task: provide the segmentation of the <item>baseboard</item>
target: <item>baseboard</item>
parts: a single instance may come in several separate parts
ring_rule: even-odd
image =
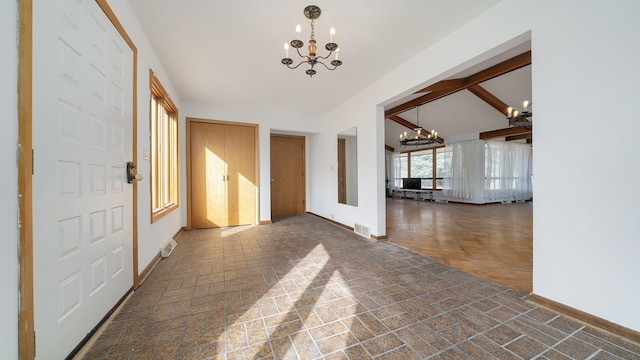
[[[172,238],[175,240],[177,240],[180,236],[186,229],[186,227],[181,227],[173,236]]]
[[[267,225],[272,224],[272,221],[270,220],[260,220],[258,224],[261,225]]]
[[[583,323],[596,327],[609,333],[640,344],[640,332],[628,328],[604,319],[571,307],[546,298],[535,294],[530,294],[526,300],[532,303],[549,309],[570,317]]]
[[[152,271],[157,265],[161,259],[161,257],[159,251],[156,255],[139,275],[139,282],[138,287],[142,285],[142,284],[150,274]],[[180,236],[186,229],[186,227],[181,227],[173,236],[172,238],[177,241]]]
[[[321,219],[334,225],[353,232],[354,230],[354,228],[338,222],[333,220],[311,212],[308,212],[306,213],[317,217]]]
[[[160,253],[158,252],[151,261],[139,275],[139,280],[138,287],[140,287],[143,283],[160,261],[161,259]]]
[[[102,333],[106,327],[106,325],[110,322],[113,315],[117,313],[134,290],[132,286],[109,311],[105,315],[100,321],[83,339],[64,360],[76,359],[80,359],[84,357],[84,354],[93,343]]]
[[[338,222],[333,220],[311,212],[306,213],[317,217],[321,219],[334,225],[349,231],[354,232],[354,228]],[[378,241],[387,241],[387,237],[386,235],[382,236],[379,236],[371,235],[371,239]]]

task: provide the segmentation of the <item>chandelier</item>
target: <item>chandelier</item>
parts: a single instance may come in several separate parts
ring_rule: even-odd
[[[305,43],[300,40],[301,26],[299,25],[296,26],[296,39],[284,44],[285,57],[280,61],[285,65],[291,69],[295,69],[305,63],[310,67],[304,72],[311,77],[316,74],[315,65],[320,64],[329,70],[334,70],[343,63],[338,58],[339,47],[333,40],[335,33],[333,26],[330,30],[330,42],[325,45],[325,49],[330,52],[325,56],[318,56],[316,52],[317,48],[314,31],[314,21],[320,17],[322,11],[318,6],[310,5],[304,8],[304,14],[311,22],[311,34],[308,46],[308,54],[304,55],[300,53],[300,49]],[[292,67],[293,61],[289,56],[289,45],[295,49],[302,60],[296,65]],[[335,58],[329,63],[334,67],[330,67],[321,61],[328,59],[335,52]]]
[[[415,146],[425,145],[429,145],[437,142],[438,137],[438,133],[434,130],[428,131],[424,130],[419,124],[419,106],[416,106],[416,112],[417,126],[409,135],[406,131],[402,134],[400,134],[400,144],[404,146],[410,145]]]
[[[532,126],[532,112],[528,110],[531,104],[528,100],[524,100],[523,105],[524,111],[520,112],[515,109],[514,111],[512,107],[508,107],[507,112],[507,117],[510,126],[517,126],[528,127]]]

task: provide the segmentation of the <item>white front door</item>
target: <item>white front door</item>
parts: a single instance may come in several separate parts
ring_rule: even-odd
[[[69,354],[133,285],[132,232],[133,188],[126,182],[126,162],[132,160],[133,53],[94,0],[33,0],[33,138],[34,158],[33,193],[33,248],[34,316],[36,335],[36,357],[43,359],[62,359]]]

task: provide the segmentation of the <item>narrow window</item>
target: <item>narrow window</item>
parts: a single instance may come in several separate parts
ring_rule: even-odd
[[[178,114],[177,109],[156,77],[150,69],[150,98],[151,162],[151,223],[178,207]]]

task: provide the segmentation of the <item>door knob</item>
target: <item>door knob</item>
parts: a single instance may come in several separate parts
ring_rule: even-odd
[[[143,179],[143,175],[136,172],[136,167],[135,163],[131,162],[127,162],[126,166],[127,176],[127,181],[130,185],[131,184],[135,181],[140,181]]]

